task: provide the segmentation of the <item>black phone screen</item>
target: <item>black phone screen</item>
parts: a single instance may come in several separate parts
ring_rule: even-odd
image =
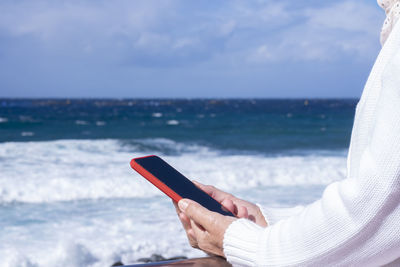
[[[171,189],[183,198],[187,198],[195,201],[211,211],[217,212],[223,215],[228,216],[234,216],[232,213],[224,209],[221,204],[211,197],[206,193],[200,189],[193,183],[183,175],[159,157],[154,156],[147,157],[135,159],[135,162],[141,166],[162,182]]]

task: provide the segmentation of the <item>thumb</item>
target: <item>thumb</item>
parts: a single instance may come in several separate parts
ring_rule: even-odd
[[[183,212],[191,219],[202,226],[207,229],[214,220],[213,217],[219,215],[215,213],[210,211],[202,206],[196,202],[189,199],[183,199],[178,202],[179,209]]]

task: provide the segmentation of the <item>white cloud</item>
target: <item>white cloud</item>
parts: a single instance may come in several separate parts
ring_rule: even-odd
[[[285,60],[298,61],[331,61],[345,56],[358,57],[360,60],[374,53],[379,45],[378,39],[381,17],[377,16],[377,9],[371,7],[368,3],[348,0],[348,1],[337,2],[322,8],[312,8],[298,9],[292,15],[295,17],[304,19],[297,20],[296,23],[286,28],[274,38],[265,38],[265,41],[253,48],[253,52],[249,53],[248,60],[250,62],[265,63]],[[269,57],[261,56],[255,61],[255,55],[259,54],[260,47],[269,46]]]
[[[198,45],[198,40],[194,38],[180,38],[175,41],[172,46],[174,50],[175,49],[180,49],[194,46]]]
[[[305,10],[305,14],[308,18],[308,25],[312,27],[323,29],[337,29],[349,32],[360,32],[362,33],[376,35],[376,30],[380,28],[380,23],[378,23],[376,8],[372,8],[368,3],[357,1],[351,1],[338,2],[324,8],[314,9],[309,9]]]
[[[162,20],[172,15],[168,10],[172,10],[175,4],[174,1],[130,1],[124,0],[116,2],[104,1],[59,1],[55,3],[51,1],[38,0],[38,1],[4,1],[0,3],[0,8],[2,12],[0,19],[0,29],[14,35],[21,35],[30,34],[40,37],[44,37],[48,40],[61,37],[70,38],[77,34],[82,33],[112,35],[116,33],[125,33],[127,34],[150,30],[158,27]]]
[[[314,8],[306,5],[294,7],[292,0],[270,1],[238,1],[210,2],[212,9],[193,7],[188,2],[180,0],[110,1],[60,1],[54,2],[49,0],[27,1],[15,1],[5,0],[0,3],[1,14],[0,19],[0,34],[14,38],[32,38],[38,40],[49,50],[69,51],[65,55],[82,53],[112,57],[114,61],[125,61],[132,65],[177,66],[184,64],[194,64],[200,61],[211,61],[217,54],[219,59],[237,57],[234,61],[261,64],[279,61],[297,60],[306,61],[324,61],[343,56],[355,56],[361,59],[376,50],[381,17],[377,17],[377,9],[362,0],[325,1]]]
[[[261,45],[249,54],[248,59],[249,62],[258,63],[262,63],[270,61],[274,58],[274,55],[272,53],[272,49],[271,49],[266,45]]]
[[[234,20],[230,20],[224,23],[220,26],[220,32],[222,36],[226,36],[229,35],[235,30],[236,26],[236,22]]]

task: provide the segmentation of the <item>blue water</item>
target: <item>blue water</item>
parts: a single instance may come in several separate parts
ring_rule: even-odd
[[[201,144],[223,150],[252,151],[267,153],[315,149],[319,150],[344,149],[348,146],[356,101],[352,99],[340,100],[273,100],[255,99],[233,100],[19,100],[1,99],[0,116],[4,121],[0,125],[0,142],[13,141],[37,141],[67,139],[104,139],[109,138],[121,140],[129,143],[133,140],[147,138],[166,138],[174,141]]]
[[[151,154],[158,154],[189,178],[208,184],[212,184],[245,199],[267,206],[284,206],[305,205],[318,199],[328,183],[346,178],[346,157],[357,99],[318,100],[216,99],[125,100],[49,99],[0,99],[0,250],[1,266],[108,266],[119,259],[128,264],[157,252],[167,257],[181,255],[192,257],[203,255],[189,246],[169,200],[128,166],[131,158]]]

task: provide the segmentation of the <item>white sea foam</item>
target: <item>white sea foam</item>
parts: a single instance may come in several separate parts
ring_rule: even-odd
[[[34,132],[21,132],[21,136],[26,137],[34,136]]]
[[[326,184],[345,177],[345,155],[319,154],[296,156],[267,157],[260,155],[228,155],[204,146],[184,144],[165,139],[143,139],[127,143],[114,140],[67,140],[40,142],[16,142],[0,143],[0,260],[0,266],[94,266],[110,266],[113,262],[135,263],[137,259],[159,253],[166,257],[180,256],[196,257],[204,254],[189,246],[170,201],[129,167],[130,158],[157,153],[189,178],[216,186],[262,204],[275,204],[288,199],[295,203],[307,203],[317,198]],[[163,151],[175,151],[164,156]]]
[[[81,120],[76,120],[75,123],[77,125],[86,125],[89,123],[87,121]]]
[[[19,118],[21,122],[34,122],[36,121],[31,118],[33,117],[28,116],[20,115]]]
[[[162,117],[164,115],[162,113],[156,112],[158,113],[153,113],[152,116],[158,118]]]
[[[192,147],[165,139],[143,140],[142,144],[152,143],[154,151],[141,152],[136,150],[135,146],[124,147],[120,142],[113,140],[86,141],[68,140],[46,142],[0,143],[0,203],[20,202],[31,203],[44,203],[56,201],[65,201],[85,199],[147,197],[161,194],[129,167],[130,159],[147,153],[152,154],[167,146],[173,146],[176,150],[181,146],[182,154],[175,156],[163,156],[163,158],[189,178],[216,185],[226,190],[237,190],[251,188],[259,186],[284,185],[319,184],[325,184],[345,177],[345,158],[341,156],[294,156],[268,157],[252,155],[222,155],[205,147],[197,146]]]
[[[168,120],[167,123],[169,125],[178,125],[179,123],[179,121],[175,120]]]
[[[95,267],[108,266],[119,260],[125,263],[135,263],[139,258],[148,257],[154,253],[161,253],[166,257],[172,257],[182,255],[193,257],[203,256],[204,254],[191,248],[187,243],[185,235],[170,202],[164,199],[159,203],[154,201],[142,204],[146,209],[129,206],[120,201],[117,206],[111,207],[98,205],[96,213],[92,209],[85,213],[77,213],[70,215],[68,219],[55,216],[52,220],[45,220],[37,224],[9,226],[0,230],[0,255],[1,259],[0,266],[55,266],[66,267],[91,266]],[[59,215],[61,211],[47,208],[45,212],[50,212],[54,215]],[[170,246],[173,239],[174,246]],[[131,206],[133,202],[128,202]]]

